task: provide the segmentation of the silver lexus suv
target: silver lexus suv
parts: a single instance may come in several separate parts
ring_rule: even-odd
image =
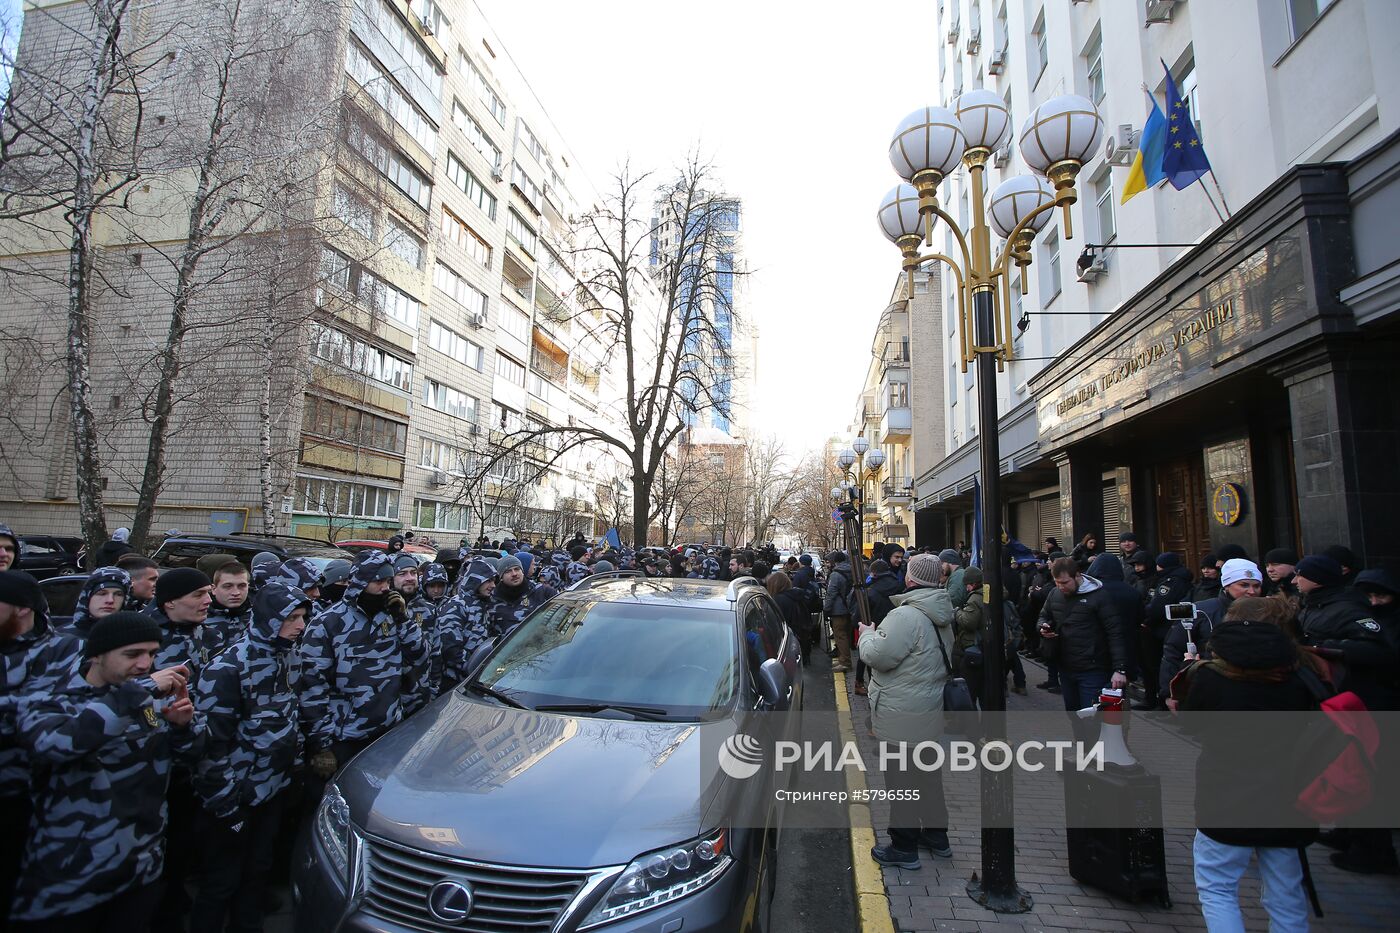
[[[470,677],[355,757],[328,786],[296,864],[294,878],[296,928],[301,931],[433,931],[437,933],[549,933],[581,930],[683,932],[768,930],[779,824],[771,779],[735,781],[701,755],[733,735],[768,729],[763,711],[801,708],[801,663],[798,642],[768,594],[749,577],[731,584],[689,579],[652,579],[622,574],[589,579],[537,610],[498,644],[477,653]]]

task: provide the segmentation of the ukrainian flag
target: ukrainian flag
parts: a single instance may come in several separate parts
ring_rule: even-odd
[[[1148,94],[1151,109],[1139,138],[1138,149],[1119,203],[1124,205],[1131,197],[1157,184],[1167,177],[1162,169],[1167,137],[1167,121],[1153,96]]]

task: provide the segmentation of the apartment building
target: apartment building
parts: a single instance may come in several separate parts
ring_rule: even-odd
[[[201,361],[227,374],[210,380],[197,404],[181,408],[155,527],[223,531],[263,530],[259,462],[271,452],[277,531],[321,537],[384,537],[405,528],[447,543],[482,533],[556,539],[601,533],[601,512],[619,469],[606,455],[578,450],[557,459],[548,439],[499,462],[485,486],[464,482],[510,433],[524,427],[595,425],[615,430],[617,387],[595,333],[605,309],[580,289],[571,254],[571,224],[598,200],[578,164],[476,5],[468,0],[345,0],[320,9],[325,40],[315,46],[336,113],[335,138],[315,182],[315,220],[298,229],[255,229],[258,240],[277,245],[286,278],[306,285],[283,296],[283,305],[304,304],[276,342],[272,415],[259,417],[253,390],[268,362],[255,343],[257,311],[233,284],[206,291],[197,315],[218,305],[229,318],[218,330],[230,347]],[[145,451],[138,381],[123,356],[154,344],[169,313],[169,275],[152,263],[179,245],[181,218],[167,202],[126,227],[98,226],[101,280],[94,337],[94,396],[103,400],[104,483],[110,525],[129,523]],[[61,420],[25,438],[26,457],[12,458],[13,492],[0,493],[0,513],[21,530],[71,530],[77,526],[70,434]],[[180,87],[198,87],[208,74],[167,27],[197,11],[198,2],[159,0],[136,7],[125,31],[142,56],[164,64],[164,95],[154,94],[179,123]],[[32,326],[36,342],[62,346],[59,277],[35,278],[50,245],[20,236],[1,265],[31,272],[0,316],[10,333]],[[54,54],[86,4],[43,0],[27,5],[20,59]],[[35,373],[18,405],[33,426],[63,389],[61,369]],[[189,185],[178,167],[141,191]],[[283,4],[264,0],[267,14],[277,16]]]
[[[878,469],[869,469],[869,452],[864,487],[863,537],[867,549],[876,541],[911,546],[915,544],[915,476],[924,468],[943,459],[943,381],[937,376],[943,359],[940,272],[935,267],[915,274],[911,296],[906,275],[899,275],[874,330],[866,374],[847,444],[857,435],[864,436],[872,451],[879,449],[885,458]]]
[[[1106,121],[1104,146],[1081,170],[1069,231],[1057,211],[1036,238],[1025,296],[1013,293],[1016,357],[997,383],[1006,531],[1034,547],[1052,534],[1065,546],[1091,532],[1113,549],[1120,531],[1131,527],[1148,548],[1175,551],[1191,562],[1225,543],[1240,543],[1253,555],[1280,544],[1310,550],[1342,542],[1373,558],[1396,555],[1380,529],[1398,516],[1389,504],[1380,523],[1366,512],[1391,501],[1365,464],[1395,453],[1389,421],[1347,403],[1385,390],[1381,355],[1394,347],[1396,250],[1393,180],[1400,98],[1394,47],[1400,39],[1400,6],[1380,0],[1135,0],[939,0],[935,20],[937,89],[932,102],[950,106],[963,91],[986,87],[1004,96],[1017,131],[1038,103],[1071,92],[1093,100]],[[977,376],[959,367],[956,315],[944,318],[945,456],[916,474],[918,523],[928,544],[972,540],[971,480],[978,468]],[[1150,106],[1145,88],[1164,109],[1169,71],[1214,171],[1183,191],[1162,183],[1119,203]],[[941,188],[941,203],[966,228],[970,213],[968,185],[960,172]],[[1026,169],[1014,139],[993,157],[988,190]],[[952,278],[943,279],[944,307],[954,307]],[[946,229],[934,242],[954,254]]]

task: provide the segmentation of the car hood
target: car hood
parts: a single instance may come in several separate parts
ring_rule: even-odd
[[[706,821],[718,797],[735,791],[715,761],[703,763],[702,746],[714,749],[737,729],[728,718],[706,723],[659,723],[590,718],[509,708],[454,691],[387,734],[355,759],[337,779],[355,824],[370,834],[428,853],[511,865],[580,868],[625,864],[643,852],[691,839],[710,828]]]

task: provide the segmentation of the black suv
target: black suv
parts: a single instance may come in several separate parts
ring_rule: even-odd
[[[353,553],[318,540],[293,536],[238,533],[228,535],[212,534],[181,534],[167,536],[152,556],[162,569],[195,566],[200,559],[208,555],[222,553],[230,554],[249,567],[253,557],[260,552],[269,552],[281,559],[299,557],[308,559],[321,570],[332,560],[341,559],[353,561],[355,557]]]
[[[772,778],[740,781],[701,750],[765,732],[764,712],[802,707],[799,643],[771,598],[751,577],[727,584],[693,579],[647,578],[624,572],[591,577],[537,609],[497,644],[477,650],[467,680],[385,735],[346,765],[326,790],[294,872],[297,930],[307,933],[352,930],[488,933],[532,930],[565,933],[605,926],[609,933],[768,931],[781,815]]]
[[[81,553],[84,541],[78,537],[24,534],[19,537],[19,553],[13,569],[23,571],[38,579],[75,573],[82,567]]]

